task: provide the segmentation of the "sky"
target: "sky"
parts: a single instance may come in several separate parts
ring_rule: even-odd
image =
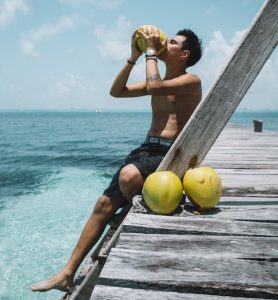
[[[130,43],[132,32],[142,25],[149,24],[155,25],[164,31],[168,37],[173,37],[179,29],[191,28],[203,41],[203,57],[198,64],[188,69],[188,72],[194,73],[201,77],[204,95],[225,65],[244,33],[264,2],[263,0],[158,0],[148,1],[118,0],[0,0],[0,110],[12,109],[27,110],[93,110],[97,109],[123,111],[150,111],[150,97],[123,99],[115,99],[109,95],[110,86],[130,55]],[[249,109],[278,110],[278,53],[277,48],[272,54],[239,106],[239,109]],[[145,63],[143,57],[138,60],[130,77],[130,82],[145,79]],[[165,70],[163,63],[159,61],[159,68],[162,76]]]

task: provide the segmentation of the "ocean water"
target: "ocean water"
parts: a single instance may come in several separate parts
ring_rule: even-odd
[[[31,292],[29,288],[30,284],[49,276],[58,271],[66,262],[93,207],[96,199],[108,184],[114,172],[120,164],[123,158],[127,154],[143,140],[151,118],[150,113],[63,113],[59,112],[51,113],[41,112],[5,113],[1,112],[0,117],[0,256],[0,300],[23,299],[59,299],[61,293],[56,291],[42,294]]]
[[[236,111],[232,116],[229,122],[232,123],[242,125],[249,128],[253,129],[253,120],[259,120],[263,121],[263,131],[278,131],[278,111]]]
[[[30,291],[30,285],[35,282],[48,277],[60,270],[66,262],[93,207],[97,198],[106,187],[115,171],[125,156],[143,141],[151,119],[151,114],[147,112],[121,113],[105,112],[101,113],[89,112],[0,112],[0,273],[0,300],[31,299],[59,299],[61,292],[53,291],[46,293],[34,293]],[[252,119],[263,119],[265,130],[278,131],[278,112],[236,112],[230,122],[252,127]]]

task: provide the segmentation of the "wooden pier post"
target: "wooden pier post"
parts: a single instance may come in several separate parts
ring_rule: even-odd
[[[263,121],[261,120],[253,120],[254,130],[254,132],[262,132],[263,125]]]

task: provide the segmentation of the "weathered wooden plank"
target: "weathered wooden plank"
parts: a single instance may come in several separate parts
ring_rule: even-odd
[[[226,169],[222,168],[224,169],[215,169],[218,174],[221,175],[227,175],[238,176],[242,175],[247,177],[250,176],[272,176],[278,179],[277,177],[278,173],[278,169],[270,169],[262,170],[244,169]]]
[[[246,184],[240,184],[242,185],[236,184],[229,184],[229,186],[224,186],[223,188],[223,192],[226,196],[230,195],[239,196],[247,196],[247,195],[251,196],[255,196],[259,195],[264,196],[268,195],[273,197],[277,197],[278,195],[278,190],[276,186],[270,186],[272,185],[266,186],[254,186],[256,187]]]
[[[269,205],[272,206],[277,206],[278,204],[278,198],[270,198],[265,195],[263,196],[265,197],[242,197],[226,196],[222,196],[220,200],[220,206],[228,205],[231,206],[239,206],[246,205],[251,206],[249,205],[256,206],[261,206],[268,207]]]
[[[257,158],[270,157],[277,158],[276,154],[273,154],[273,152],[276,153],[278,149],[278,147],[275,149],[271,148],[274,150],[268,149],[267,149],[265,154],[263,154],[263,148],[259,148],[257,146],[255,150],[243,148],[244,149],[236,149],[233,151],[232,152],[231,148],[223,148],[219,149],[219,148],[207,155],[207,157],[222,156],[224,157],[226,155],[232,155],[235,157],[245,157],[249,155],[253,155],[259,157]]]
[[[244,188],[249,189],[255,192],[256,191],[262,192],[266,194],[265,195],[272,193],[277,193],[278,189],[278,185],[274,185],[273,183],[267,184],[257,184],[257,186],[255,181],[253,186],[248,180],[246,183],[237,181],[228,180],[224,186],[225,188],[234,189],[240,189],[240,190]]]
[[[245,152],[249,153],[254,151],[255,154],[262,154],[263,148],[257,147],[254,149],[253,147],[247,148],[249,147],[235,147],[237,146],[229,147],[225,147],[224,145],[222,146],[217,146],[219,147],[213,146],[211,149],[209,153],[216,153],[225,154],[226,151],[226,154],[232,154],[241,155],[242,151],[243,153]],[[277,152],[278,148],[278,147],[269,147],[268,145],[267,150],[267,152]]]
[[[274,164],[274,166],[277,165],[275,159],[277,158],[271,158],[265,157],[261,159],[258,157],[240,157],[231,155],[227,155],[226,157],[220,155],[218,156],[213,157],[215,158],[210,157],[206,158],[206,160],[202,163],[204,164],[207,162],[223,162],[228,163],[235,162],[235,163],[244,165],[246,161],[250,164],[256,164],[258,161],[259,160],[261,164]]]
[[[263,142],[258,143],[254,141],[250,141],[250,145],[249,142],[239,143],[239,140],[243,137],[237,137],[239,138],[233,140],[229,139],[219,139],[217,140],[212,148],[213,149],[226,149],[224,148],[232,149],[230,148],[237,149],[251,149],[249,150],[256,149],[262,149],[264,145],[263,146]],[[272,139],[278,139],[275,137],[266,137],[264,142],[270,143],[273,145],[268,145],[268,148],[273,148],[274,150],[277,149],[277,142],[274,140]],[[254,145],[256,145],[256,148],[254,148]],[[256,137],[253,138],[256,139]]]
[[[125,299],[140,300],[144,299],[157,300],[217,300],[246,300],[246,298],[238,297],[231,297],[225,296],[225,297],[213,295],[196,294],[188,293],[182,293],[163,291],[163,292],[155,290],[136,289],[130,288],[124,288],[112,286],[98,285],[94,290],[90,300],[121,300]],[[257,298],[251,298],[254,299],[259,299]]]
[[[278,278],[276,263],[270,262],[260,262],[252,260],[223,258],[218,259],[194,258],[187,259],[187,257],[182,255],[178,256],[175,254],[143,251],[132,251],[113,248],[100,276],[99,283],[103,285],[109,285],[122,287],[135,288],[154,289],[179,292],[196,292],[206,294],[236,296],[244,296],[270,299],[277,294],[278,290],[277,282]]]
[[[186,170],[191,166],[199,165],[225,126],[234,111],[257,76],[266,61],[276,46],[278,41],[278,1],[272,0],[268,0],[263,7],[252,23],[248,32],[221,74],[209,92],[199,105],[165,157],[157,170],[170,170],[182,177]]]
[[[155,252],[164,253],[166,257],[169,252],[178,256],[182,255],[187,257],[188,260],[192,257],[202,257],[216,259],[223,257],[228,258],[249,258],[261,260],[278,260],[278,237],[268,237],[244,237],[240,236],[234,237],[220,236],[200,236],[192,235],[180,236],[168,234],[163,235],[157,234],[124,233],[122,233],[117,243],[116,247],[120,249]]]
[[[278,162],[277,164],[276,162],[267,164],[261,163],[258,160],[258,163],[246,162],[243,164],[236,162],[227,162],[223,163],[223,162],[210,161],[206,161],[203,165],[210,166],[214,168],[215,169],[225,168],[226,169],[244,169],[242,170],[249,169],[258,170],[262,169],[264,170],[276,168],[277,170],[278,166]]]
[[[177,216],[173,217],[169,216],[164,216],[143,214],[129,213],[123,224],[123,232],[135,233],[178,234],[180,235],[191,234],[220,235],[228,235],[232,236],[236,235],[240,236],[267,236],[278,237],[278,224],[272,223],[257,222],[239,221],[227,219],[207,218],[201,218],[198,216],[185,216],[187,217]]]
[[[253,155],[252,156],[250,155],[242,156],[240,157],[236,155],[225,155],[227,156],[221,155],[216,155],[218,156],[211,157],[211,156],[206,158],[206,161],[213,161],[217,162],[219,161],[232,162],[230,161],[234,162],[234,161],[238,163],[244,164],[244,163],[246,160],[251,163],[255,163],[258,162],[259,159],[261,163],[265,163],[270,164],[268,163],[273,163],[277,157],[269,157],[265,156],[260,158],[260,157]]]
[[[202,214],[198,215],[199,218],[214,218],[226,220],[251,221],[267,222],[276,223],[278,224],[278,206],[256,206],[258,207],[250,206],[244,206],[231,207],[223,206],[219,205],[219,206],[209,211]],[[194,208],[186,205],[184,211],[180,214],[181,216],[192,215],[192,210],[194,213]]]
[[[263,148],[263,143],[272,144],[276,147],[277,147],[277,135],[269,136],[270,135],[261,134],[259,138],[258,135],[253,135],[248,133],[244,133],[238,132],[242,134],[239,134],[234,136],[228,135],[221,137],[219,141],[219,144],[225,142],[227,146],[232,147],[230,146],[234,144],[236,146],[246,148],[246,146],[255,145],[259,145]],[[217,144],[218,143],[214,144],[217,145]]]
[[[224,127],[228,129],[226,130],[219,135],[219,139],[224,140],[230,140],[234,141],[237,139],[238,141],[238,137],[243,137],[245,141],[246,140],[249,141],[253,140],[258,141],[262,140],[266,138],[270,138],[270,140],[275,140],[273,141],[277,143],[276,139],[278,135],[278,133],[273,131],[271,132],[264,132],[259,134],[257,133],[252,132],[245,127],[244,126],[237,128],[231,129],[229,125],[225,126],[227,127]],[[243,145],[238,145],[241,146],[245,146]]]
[[[236,141],[232,144],[231,141],[226,141],[222,140],[220,144],[215,144],[208,153],[207,155],[212,155],[215,153],[225,154],[224,151],[227,151],[227,153],[234,153],[235,156],[240,154],[241,152],[243,155],[249,154],[247,153],[252,154],[253,152],[257,154],[262,154],[264,149],[265,149],[266,153],[266,156],[271,155],[275,156],[276,158],[276,154],[278,147],[273,145],[266,145],[267,141],[262,142],[261,144],[251,143],[253,144],[247,144],[247,143],[243,146],[237,146]]]
[[[272,185],[278,189],[278,185],[276,176],[268,175],[260,176],[262,175],[254,175],[250,176],[242,175],[233,174],[235,175],[227,174],[222,174],[221,177],[222,182],[227,184],[231,184],[232,183],[236,185],[244,185],[242,184],[251,185],[253,182],[253,186],[257,186],[257,185],[270,187],[270,189]]]
[[[276,147],[277,145],[277,138],[278,136],[277,132],[271,132],[271,134],[263,133],[257,134],[253,134],[250,132],[245,132],[244,130],[240,129],[237,131],[235,131],[235,134],[230,133],[228,130],[219,135],[219,140],[216,141],[215,146],[222,143],[223,141],[227,141],[226,146],[230,147],[230,142],[234,143],[236,147],[241,147],[245,148],[248,142],[253,143],[261,143],[261,141],[266,140],[271,143],[273,143]],[[246,143],[242,144],[243,143],[237,143],[236,145],[236,141],[242,141],[239,139],[241,139]]]
[[[270,132],[268,133],[266,132],[258,134],[257,133],[253,133],[247,130],[244,130],[244,128],[240,128],[240,130],[236,129],[233,131],[227,131],[220,135],[220,139],[223,140],[227,140],[231,141],[240,140],[237,138],[241,138],[245,141],[251,142],[252,141],[256,142],[257,141],[259,142],[265,139],[269,139],[267,140],[271,142],[276,142],[277,145],[277,140],[276,140],[278,136],[277,132]]]
[[[218,140],[215,143],[213,147],[221,146],[230,147],[231,147],[231,143],[232,144],[237,147],[242,148],[246,148],[250,144],[258,144],[262,145],[263,141],[264,142],[270,143],[274,145],[274,147],[277,147],[278,132],[271,132],[271,134],[263,133],[257,134],[253,134],[249,132],[244,131],[244,129],[235,129],[234,134],[230,132],[228,128],[226,127],[224,128],[228,130],[223,131],[219,136]]]

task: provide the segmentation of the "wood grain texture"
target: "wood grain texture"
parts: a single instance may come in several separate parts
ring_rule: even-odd
[[[278,1],[274,0],[268,0],[252,23],[248,32],[219,77],[218,77],[213,86],[201,102],[161,163],[158,170],[170,170],[182,177],[186,170],[192,165],[199,165],[225,126],[234,111],[257,76],[266,61],[276,47],[278,40]],[[190,164],[195,158],[195,162]]]
[[[180,292],[188,292],[197,291],[209,294],[233,296],[254,296],[260,298],[273,297],[278,292],[277,279],[278,281],[277,267],[275,263],[241,259],[224,258],[214,259],[210,259],[203,257],[187,259],[186,256],[169,253],[168,254],[156,252],[124,250],[115,248],[112,250],[100,276],[99,284],[133,288],[157,289]]]
[[[95,289],[90,300],[138,300],[146,299],[159,300],[246,300],[246,298],[238,297],[227,297],[229,296],[224,297],[213,295],[196,294],[186,293],[187,294],[173,292],[149,290],[128,288],[123,288],[111,286],[98,285]],[[251,298],[254,299],[259,299],[257,298]]]
[[[278,203],[278,198],[272,197],[274,198],[270,198],[267,194],[263,197],[246,197],[238,196],[240,197],[234,196],[222,196],[220,200],[220,206],[227,206],[227,205],[232,207],[235,206],[248,206],[248,205],[253,207],[260,206],[268,207],[269,205],[273,207],[277,207]]]
[[[177,216],[173,217],[169,216],[163,216],[143,214],[139,214],[129,213],[123,224],[123,232],[133,233],[172,234],[183,235],[187,234],[219,235],[223,236],[227,235],[234,236],[261,236],[278,237],[278,223],[251,222],[247,221],[239,221],[227,219],[205,218],[201,218],[198,216],[189,216],[183,217]]]
[[[221,258],[249,258],[261,260],[274,260],[278,258],[278,238],[249,237],[235,236],[230,237],[224,236],[205,236],[187,235],[183,236],[177,235],[144,234],[136,233],[122,233],[116,246],[118,249],[129,250],[157,252],[162,253],[166,256],[170,253],[178,256],[182,255],[187,257],[188,260],[192,257],[201,257],[218,259]]]
[[[233,207],[220,206],[211,212],[209,212],[199,215],[199,218],[216,218],[225,220],[229,220],[254,221],[265,222],[278,223],[278,206],[267,206],[261,205],[263,206],[247,206]],[[215,210],[218,213],[214,213]],[[186,215],[186,210],[185,213]]]

